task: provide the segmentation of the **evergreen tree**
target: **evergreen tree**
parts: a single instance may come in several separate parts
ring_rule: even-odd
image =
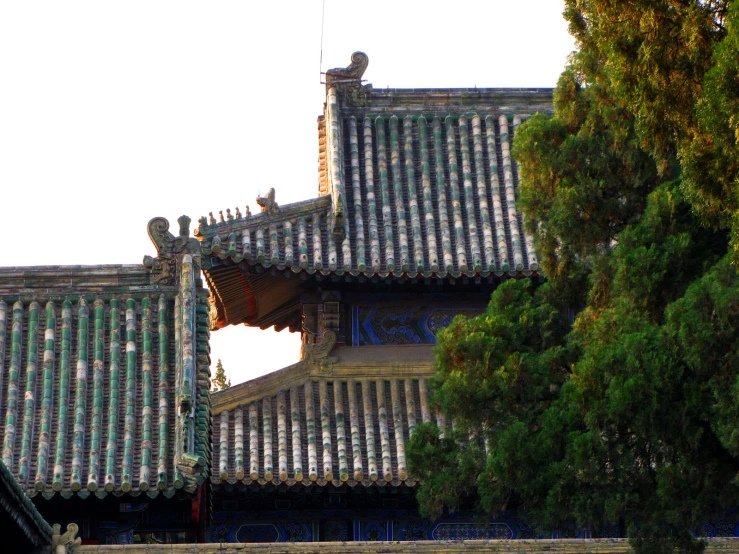
[[[686,197],[704,224],[717,228],[731,229],[734,236],[734,259],[739,260],[739,195],[735,192],[739,176],[739,95],[736,82],[739,69],[739,7],[731,0],[566,0],[565,16],[582,52],[590,54],[599,64],[601,78],[635,118],[637,135],[645,149],[657,159],[663,172],[683,171],[682,184]]]
[[[419,425],[407,451],[410,470],[423,480],[418,497],[422,512],[433,517],[473,500],[488,515],[513,506],[528,513],[547,531],[575,524],[597,533],[603,522],[620,520],[637,552],[699,552],[705,545],[692,534],[707,521],[739,506],[739,276],[734,263],[739,257],[739,140],[739,9],[728,1],[626,0],[567,0],[565,14],[580,45],[556,87],[553,117],[535,116],[519,128],[513,151],[521,166],[520,201],[548,279],[543,285],[511,280],[498,287],[485,314],[469,320],[459,317],[437,336],[437,371],[431,385],[432,403],[456,424],[441,437],[434,423]],[[571,327],[567,311],[574,308],[579,312]]]
[[[221,361],[222,360],[218,359],[216,369],[215,376],[211,380],[211,389],[215,392],[223,390],[231,386],[231,381],[227,377]]]

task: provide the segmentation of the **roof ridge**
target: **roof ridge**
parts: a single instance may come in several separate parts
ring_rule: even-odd
[[[199,227],[195,229],[194,233],[201,241],[205,238],[219,234],[223,231],[231,232],[260,225],[278,223],[296,217],[313,213],[316,208],[328,207],[331,201],[329,196],[319,196],[317,197],[277,206],[275,211],[271,213],[265,210],[254,214],[248,212],[240,217],[232,216],[228,219],[224,218],[216,222],[214,218],[209,219],[203,216],[199,219]],[[230,209],[225,210],[230,214]]]

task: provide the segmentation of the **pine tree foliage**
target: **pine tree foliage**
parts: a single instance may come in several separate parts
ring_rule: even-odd
[[[217,362],[215,376],[211,380],[211,389],[215,392],[223,390],[231,386],[231,380],[227,378],[223,365],[219,358]]]
[[[520,201],[548,279],[542,284],[510,280],[497,287],[486,312],[473,320],[459,317],[437,336],[437,372],[431,384],[432,402],[453,424],[440,433],[434,424],[421,424],[408,446],[409,469],[423,481],[418,497],[422,512],[432,517],[474,502],[482,513],[495,514],[512,507],[528,513],[546,531],[578,524],[596,535],[606,522],[619,521],[639,553],[700,552],[706,545],[696,537],[704,523],[739,506],[739,277],[736,269],[739,218],[739,7],[727,1],[653,0],[567,0],[565,14],[580,45],[556,86],[553,117],[535,116],[519,128],[513,153],[521,165]],[[578,311],[573,325],[568,314]]]

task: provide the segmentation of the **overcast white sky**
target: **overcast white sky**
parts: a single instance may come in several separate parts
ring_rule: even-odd
[[[0,2],[0,203],[5,231],[0,246],[0,266],[71,264],[140,263],[144,254],[156,254],[145,231],[148,220],[158,215],[168,218],[176,234],[176,218],[187,213],[195,224],[201,215],[248,204],[254,213],[257,193],[275,187],[278,204],[315,197],[317,189],[317,116],[321,114],[325,91],[319,80],[322,0],[189,2],[181,1],[65,2]],[[355,1],[326,0],[322,68],[346,67],[354,50],[367,52],[370,62],[365,78],[377,88],[466,87],[553,87],[574,45],[561,14],[563,3],[556,0]],[[299,355],[299,335],[239,327],[219,331],[212,336],[213,364],[220,357],[234,384],[296,362]]]

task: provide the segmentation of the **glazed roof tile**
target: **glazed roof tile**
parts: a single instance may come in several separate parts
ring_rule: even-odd
[[[2,461],[29,496],[124,494],[172,495],[177,488],[193,492],[210,462],[210,426],[207,292],[202,289],[193,257],[187,253],[171,265],[178,271],[167,278],[144,266],[93,266],[0,268],[0,434]]]
[[[387,367],[333,368],[330,375],[303,362],[213,395],[214,426],[212,482],[217,485],[283,483],[288,485],[333,484],[364,485],[414,485],[416,481],[408,472],[405,457],[405,445],[419,422],[435,421],[443,429],[445,420],[430,411],[427,379],[433,374],[433,361],[406,368],[396,362],[394,370]]]
[[[518,168],[510,153],[517,126],[533,113],[551,111],[551,89],[376,89],[328,84],[325,115],[319,119],[319,199],[282,206],[270,212],[210,225],[203,217],[198,233],[205,255],[204,270],[219,266],[225,261],[294,272],[358,276],[446,278],[530,275],[539,269],[532,239],[526,232],[518,205]]]

